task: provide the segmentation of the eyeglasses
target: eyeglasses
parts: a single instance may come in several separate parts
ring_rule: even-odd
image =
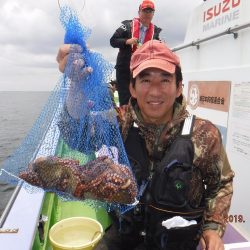
[[[147,9],[143,9],[142,12],[147,13],[154,13],[154,10],[150,8],[145,8]]]

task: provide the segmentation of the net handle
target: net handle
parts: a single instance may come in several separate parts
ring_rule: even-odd
[[[80,11],[82,11],[84,9],[86,1],[85,3],[85,0],[83,0],[83,5]],[[61,9],[60,0],[57,0],[60,11]]]

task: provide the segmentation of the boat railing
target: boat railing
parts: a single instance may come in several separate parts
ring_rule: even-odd
[[[3,226],[6,219],[12,207],[13,203],[14,203],[17,196],[22,186],[23,181],[19,181],[12,194],[2,214],[0,217],[0,228],[2,228],[2,226]]]
[[[198,49],[200,48],[200,44],[213,39],[226,35],[231,34],[233,35],[234,39],[237,39],[238,37],[238,31],[245,29],[250,27],[250,23],[247,23],[245,24],[233,27],[231,27],[222,32],[220,32],[211,36],[209,36],[205,38],[201,39],[197,39],[196,41],[193,41],[189,43],[179,46],[173,48],[172,51],[177,51],[190,47],[196,46],[197,50]]]

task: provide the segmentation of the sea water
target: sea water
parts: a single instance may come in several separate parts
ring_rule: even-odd
[[[50,92],[39,92],[5,91],[0,93],[0,169],[5,159],[9,157],[21,143],[32,126],[34,122],[39,115],[49,96]],[[13,193],[14,187],[6,183],[0,182],[0,218],[8,202],[10,197]]]
[[[40,113],[47,100],[49,96],[50,92],[33,92],[11,91],[4,91],[0,93],[0,167],[3,162],[20,144],[22,140],[26,135],[31,128],[34,122]]]

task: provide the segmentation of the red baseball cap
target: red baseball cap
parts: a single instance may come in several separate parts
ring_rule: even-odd
[[[153,2],[149,0],[144,0],[140,5],[139,9],[141,10],[149,8],[150,9],[156,10],[155,9],[155,7]]]
[[[142,71],[148,68],[158,68],[170,73],[173,74],[177,65],[180,65],[180,62],[179,57],[168,48],[166,44],[158,40],[151,40],[145,43],[134,52],[131,58],[130,67],[133,77],[134,78]]]

